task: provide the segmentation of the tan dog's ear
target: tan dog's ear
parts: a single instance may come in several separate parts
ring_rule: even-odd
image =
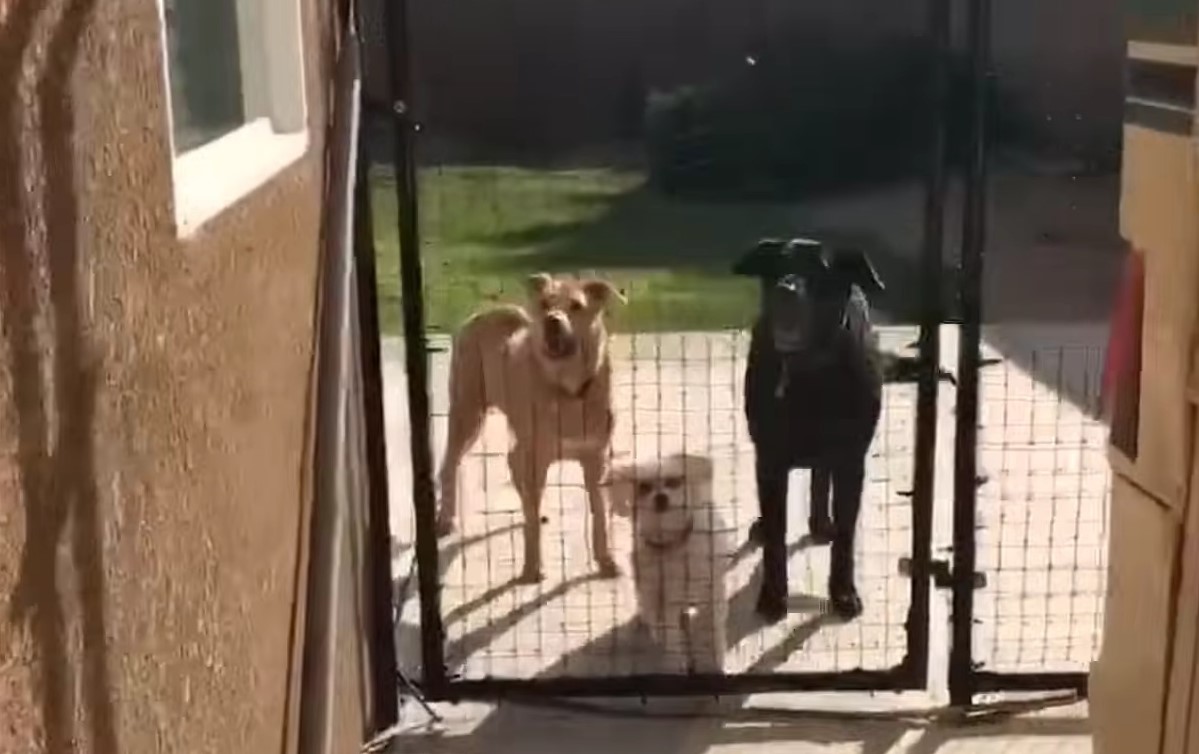
[[[624,304],[626,299],[622,292],[611,283],[605,280],[595,279],[589,279],[584,282],[582,287],[589,300],[598,303],[602,308],[606,308],[614,301]]]
[[[544,272],[540,272],[529,276],[527,280],[527,288],[530,294],[535,295],[541,295],[551,284],[553,279],[550,274]]]

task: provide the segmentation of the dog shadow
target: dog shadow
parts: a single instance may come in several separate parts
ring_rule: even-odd
[[[756,550],[760,549],[760,545],[747,535],[736,550],[732,553],[729,568],[734,568],[744,559]],[[819,546],[810,534],[805,534],[796,541],[788,546],[787,553],[788,558],[807,550]]]
[[[406,554],[410,558],[407,568],[394,576],[392,586],[392,598],[397,657],[401,667],[407,672],[414,669],[420,657],[421,626],[403,620],[403,616],[410,600],[419,599],[417,581],[417,560],[411,553],[415,545],[392,538],[393,561]],[[438,568],[438,583],[442,583],[453,564],[471,549],[492,539],[510,534],[521,527],[518,523],[505,526],[476,535],[454,538],[439,549]],[[445,615],[443,626],[465,619],[471,613],[498,599],[517,585],[514,580],[492,588],[468,602],[455,607]]]
[[[539,591],[533,599],[526,601],[496,620],[489,620],[485,624],[446,643],[445,648],[446,672],[452,677],[471,656],[494,644],[496,639],[509,631],[522,621],[534,615],[543,608],[564,596],[572,589],[603,578],[597,573],[589,573],[560,582],[550,589]],[[515,579],[493,590],[501,593],[514,589],[518,582]]]
[[[467,537],[458,537],[450,540],[439,548],[438,568],[439,583],[443,580],[453,564],[470,549],[492,539],[511,534],[521,528],[520,523],[514,523],[502,527]],[[417,596],[415,547],[413,543],[403,542],[393,537],[391,547],[393,562],[405,556],[410,558],[406,572],[396,574],[393,579],[393,606],[397,614],[402,614],[408,600]],[[455,609],[457,619],[497,598],[515,585],[511,583],[487,591],[491,599],[484,601],[472,600],[473,607],[464,610],[465,605]],[[448,624],[452,619],[447,615],[445,620]]]
[[[568,715],[558,711],[514,704],[500,704],[466,734],[456,735],[443,731],[426,732],[414,731],[402,737],[401,748],[410,742],[421,750],[451,754],[558,754],[567,740],[574,754],[609,754],[617,745],[628,754],[703,754],[714,747],[800,741],[825,745],[858,744],[863,754],[883,754],[895,747],[907,728],[893,724],[868,722],[847,726],[831,721],[810,720],[792,724],[742,725],[703,713],[726,712],[743,707],[748,697],[739,695],[718,699],[698,698],[653,700],[654,706],[665,705],[678,714],[662,719],[637,719],[637,712],[649,702],[638,699],[611,699],[598,702],[608,714],[594,719]],[[564,655],[538,675],[543,678],[602,676],[661,673],[661,653],[635,618],[618,626]],[[825,626],[837,621],[826,609],[826,601],[810,594],[795,594],[788,600],[789,609],[807,616],[743,672],[765,675],[779,668]],[[730,650],[763,627],[753,610],[761,580],[761,565],[729,601],[728,646]],[[680,688],[686,685],[685,676],[679,675]]]
[[[672,672],[667,659],[657,648],[643,624],[634,618],[560,658],[559,662],[544,671],[543,675],[601,676]],[[447,642],[444,655],[447,673],[452,677],[475,654],[484,650],[523,621],[578,587],[600,579],[597,574],[585,574],[559,583],[494,619]],[[765,673],[780,665],[822,627],[836,619],[828,612],[826,600],[812,595],[794,594],[788,598],[788,612],[812,615],[780,643],[765,652],[746,672]],[[754,609],[761,580],[760,562],[747,583],[730,600],[727,625],[728,649],[732,648],[762,627]],[[449,628],[520,587],[519,580],[512,578],[443,613],[443,628]],[[476,545],[519,528],[515,523],[483,534],[451,541],[440,551],[439,565],[442,580],[453,563]],[[413,670],[420,655],[420,626],[396,618],[396,646],[401,665]],[[405,603],[415,588],[415,573],[397,580],[396,616],[402,616]],[[759,546],[747,538],[731,556],[728,571]],[[788,546],[788,557],[816,545],[808,534]]]

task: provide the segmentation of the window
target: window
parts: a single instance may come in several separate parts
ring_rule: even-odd
[[[257,188],[303,155],[308,146],[299,0],[162,0],[171,136],[174,157],[175,215],[180,235],[189,235],[205,222]]]

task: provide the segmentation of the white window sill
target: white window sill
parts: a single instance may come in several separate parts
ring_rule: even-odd
[[[307,152],[308,136],[306,131],[282,134],[274,132],[268,119],[262,117],[226,135],[176,157],[174,163],[175,220],[179,237],[184,238],[194,235],[201,226],[257,189],[302,157]]]
[[[1199,51],[1195,46],[1133,41],[1128,41],[1127,46],[1127,57],[1135,59],[1181,66],[1194,66],[1199,64]]]

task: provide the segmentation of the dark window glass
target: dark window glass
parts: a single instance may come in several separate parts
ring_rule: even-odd
[[[176,153],[182,153],[213,140],[237,128],[245,122],[237,18],[237,0],[164,0],[168,50],[168,63]]]

